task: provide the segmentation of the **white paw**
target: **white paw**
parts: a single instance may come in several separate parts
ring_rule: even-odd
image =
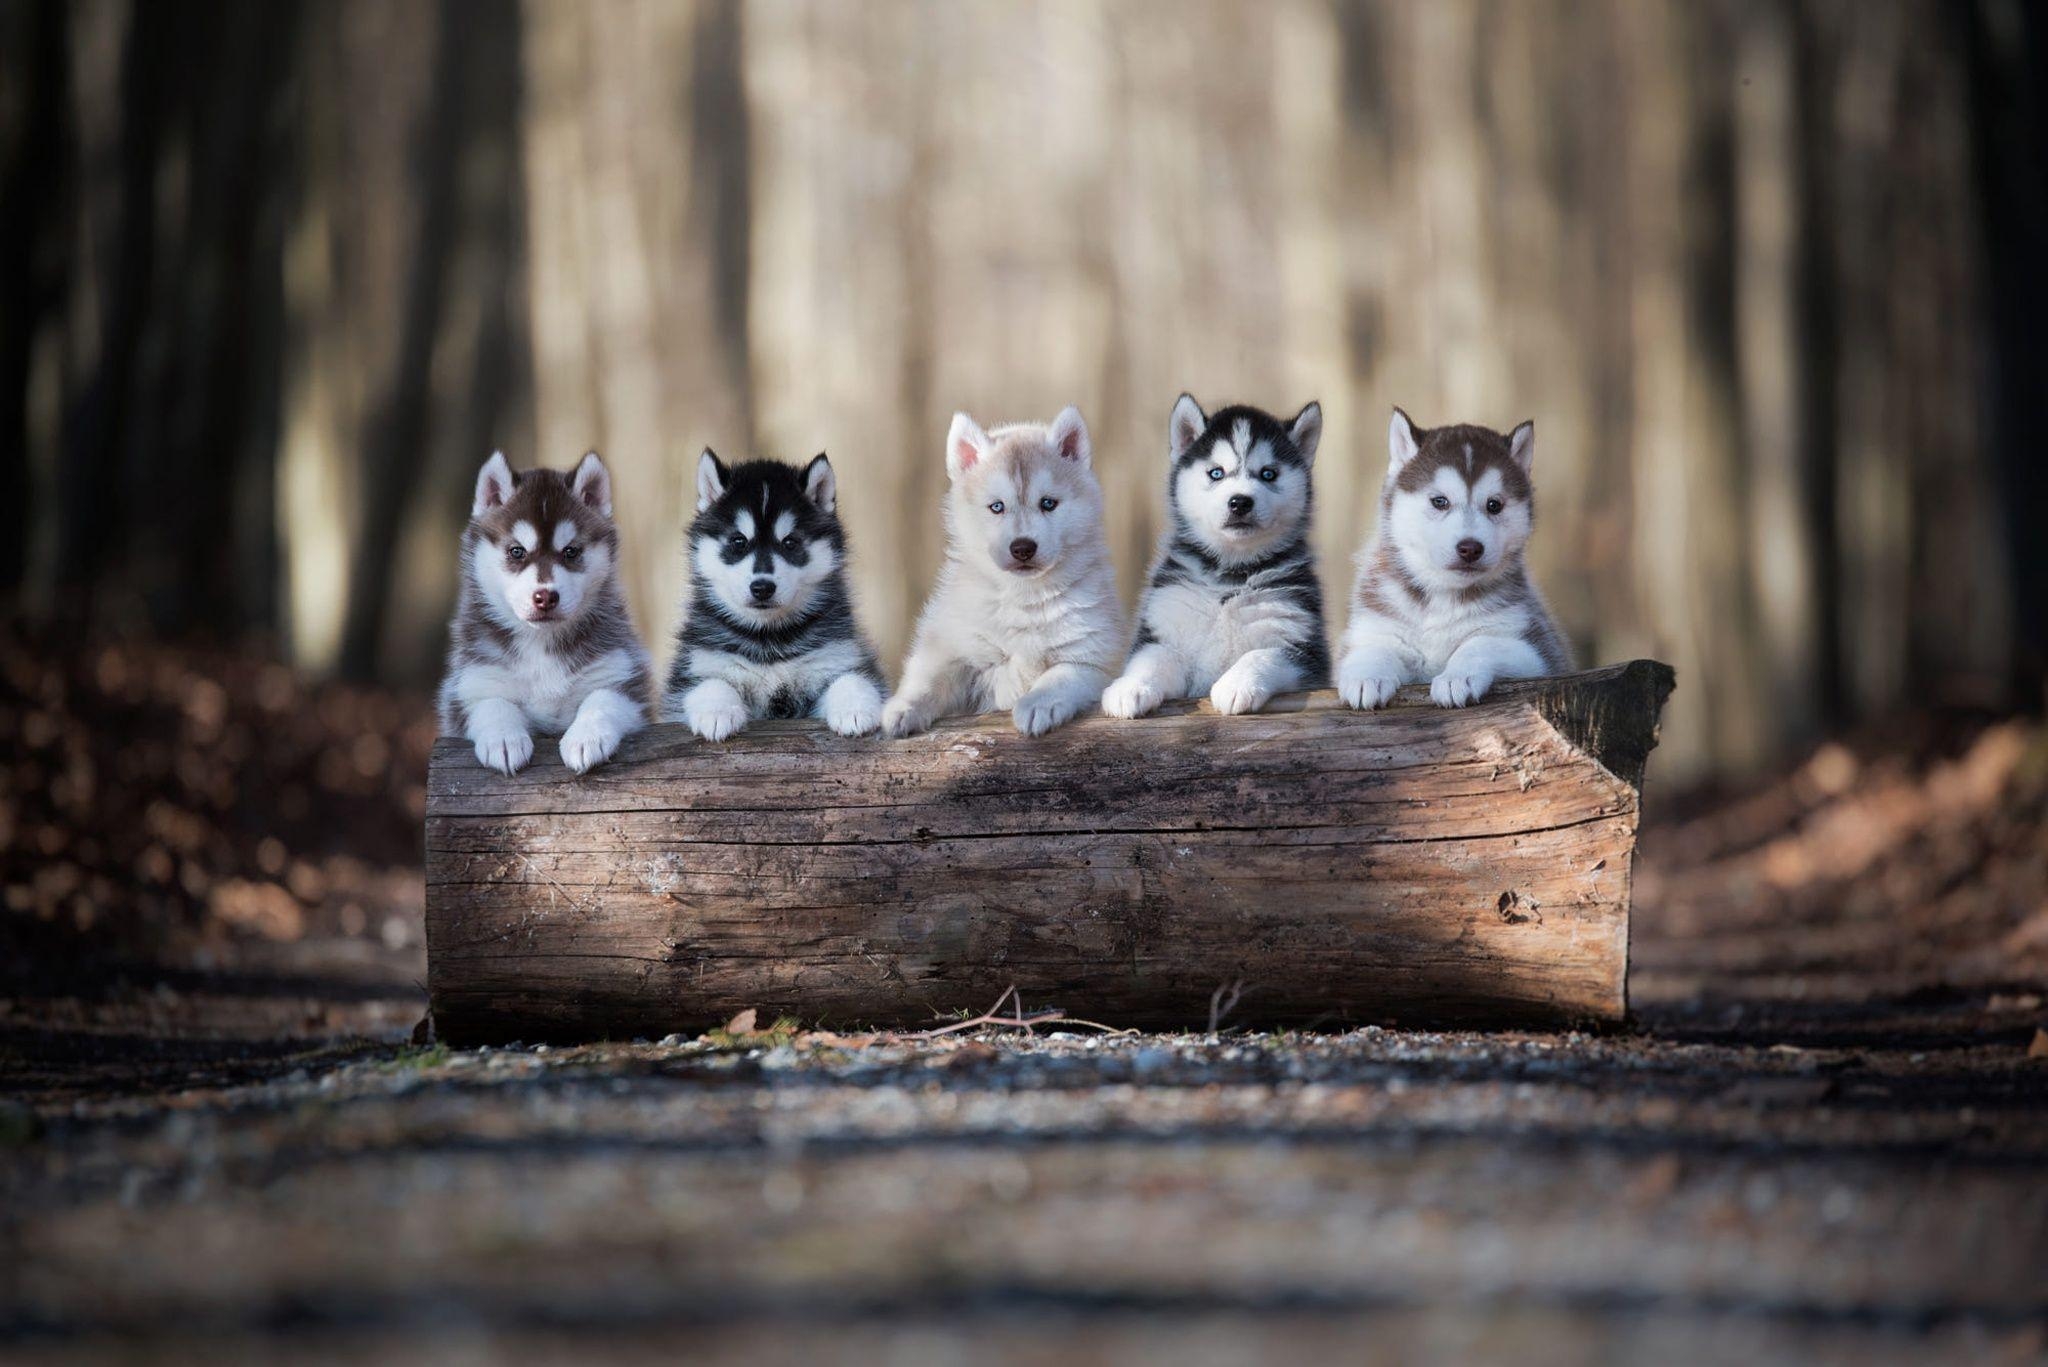
[[[1431,699],[1440,707],[1463,707],[1483,697],[1493,682],[1493,676],[1488,672],[1458,673],[1448,670],[1431,681]]]
[[[575,773],[582,774],[611,758],[623,738],[621,730],[611,721],[598,719],[579,719],[562,735],[559,746],[562,762]]]
[[[531,759],[534,747],[531,735],[523,729],[511,727],[484,729],[475,739],[475,751],[481,764],[509,776],[525,766]]]
[[[1340,671],[1338,690],[1341,700],[1353,708],[1370,710],[1385,706],[1395,695],[1401,682],[1398,678],[1373,675],[1363,670],[1355,670],[1347,667]]]
[[[1210,692],[1210,701],[1218,712],[1227,715],[1239,715],[1259,711],[1270,699],[1272,691],[1251,675],[1232,668],[1217,680]]]
[[[1064,723],[1075,714],[1076,708],[1072,702],[1060,697],[1028,694],[1017,702],[1013,711],[1014,724],[1021,733],[1030,736],[1039,736]]]
[[[882,711],[880,724],[884,735],[893,738],[902,738],[927,730],[934,719],[912,702],[902,697],[897,697],[889,701]]]
[[[692,731],[704,739],[716,742],[723,741],[739,732],[748,720],[747,710],[740,704],[714,703],[685,709],[685,721]]]
[[[832,730],[841,736],[854,737],[874,732],[881,723],[882,716],[878,701],[871,697],[835,701],[827,705],[824,719]]]
[[[1115,680],[1103,694],[1102,709],[1108,715],[1128,719],[1145,716],[1158,707],[1163,700],[1162,690],[1137,675],[1126,675]]]

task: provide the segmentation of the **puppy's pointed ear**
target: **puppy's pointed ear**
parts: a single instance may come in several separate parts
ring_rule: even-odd
[[[1169,418],[1169,458],[1176,461],[1185,455],[1207,426],[1207,416],[1191,394],[1183,392],[1176,402]]]
[[[700,514],[725,495],[731,473],[708,446],[700,456],[697,474],[697,510]]]
[[[946,443],[946,462],[949,478],[957,479],[969,470],[987,453],[989,440],[981,427],[965,412],[956,412],[951,421]]]
[[[1533,420],[1525,420],[1514,428],[1509,436],[1510,455],[1526,475],[1532,472],[1534,453],[1534,431]]]
[[[471,517],[480,517],[493,508],[501,506],[508,501],[517,480],[502,453],[494,451],[478,472]]]
[[[607,469],[597,452],[593,450],[585,455],[572,476],[572,491],[579,500],[608,519],[612,517],[613,509],[612,481]]]
[[[1397,406],[1393,410],[1389,431],[1389,445],[1390,471],[1398,471],[1419,452],[1419,435],[1408,415]]]
[[[1296,447],[1305,465],[1313,465],[1319,443],[1322,427],[1322,413],[1318,402],[1312,400],[1295,416],[1288,428],[1289,437]]]
[[[829,515],[836,513],[836,478],[826,454],[821,452],[807,465],[804,475],[804,487],[807,498],[821,511]]]
[[[1064,459],[1074,460],[1086,468],[1092,461],[1092,446],[1085,421],[1077,407],[1069,405],[1057,415],[1050,426],[1049,435],[1057,453]]]

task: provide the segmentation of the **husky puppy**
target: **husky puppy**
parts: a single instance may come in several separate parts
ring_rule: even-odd
[[[1441,707],[1464,706],[1482,697],[1496,680],[1562,673],[1571,669],[1569,648],[1527,570],[1523,556],[1533,522],[1533,423],[1523,422],[1506,435],[1473,425],[1420,430],[1396,407],[1389,430],[1390,466],[1383,485],[1379,536],[1360,556],[1337,688],[1345,703],[1360,708],[1382,707],[1402,683],[1430,680],[1432,700]]]
[[[1122,618],[1103,526],[1102,491],[1091,469],[1092,447],[1082,415],[1070,405],[1048,425],[1016,424],[985,431],[964,413],[955,413],[947,438],[946,557],[918,625],[897,691],[883,712],[883,731],[898,738],[923,730],[947,712],[1011,709],[1017,730],[1035,737],[1096,704],[1124,649]]]
[[[845,573],[846,539],[836,512],[836,478],[824,453],[802,468],[763,459],[728,467],[708,448],[699,459],[696,514],[687,534],[692,579],[661,708],[663,719],[684,722],[702,738],[722,742],[754,718],[818,717],[843,736],[874,731],[880,720],[883,682],[874,652],[856,623]]]
[[[1287,425],[1259,409],[1234,405],[1207,416],[1193,396],[1183,393],[1170,414],[1168,501],[1171,520],[1139,609],[1136,645],[1124,671],[1103,695],[1104,712],[1126,718],[1146,715],[1164,699],[1207,694],[1219,713],[1257,712],[1278,692],[1326,685],[1331,661],[1323,622],[1321,591],[1307,537],[1312,505],[1311,470],[1321,431],[1320,405],[1310,402]]]
[[[501,453],[493,453],[478,474],[471,518],[462,540],[463,574],[453,623],[448,668],[437,699],[441,732],[471,740],[481,763],[511,775],[533,756],[533,730],[559,735],[562,763],[579,774],[611,757],[622,739],[645,723],[649,661],[634,628],[615,575],[618,539],[612,516],[612,480],[597,453],[590,452],[569,476],[543,467],[515,474]]]

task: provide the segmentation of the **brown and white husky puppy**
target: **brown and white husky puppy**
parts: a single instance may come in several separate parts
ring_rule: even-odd
[[[645,723],[650,676],[648,658],[633,625],[616,578],[617,532],[612,516],[612,485],[603,461],[591,451],[569,476],[543,467],[516,474],[498,452],[478,472],[471,518],[462,540],[463,569],[446,674],[437,699],[441,732],[471,740],[481,763],[510,775],[532,758],[534,731],[559,735],[562,763],[579,774],[611,757],[622,739]]]
[[[947,437],[946,558],[923,612],[895,695],[881,714],[884,733],[897,738],[921,731],[948,712],[1010,710],[1018,731],[1039,736],[1096,704],[1120,661],[1125,639],[1088,431],[1079,411],[1070,405],[1048,425],[1025,423],[984,430],[964,413],[955,414]]]
[[[1533,526],[1534,423],[1524,422],[1505,435],[1475,425],[1420,429],[1397,407],[1389,431],[1390,465],[1383,485],[1379,536],[1360,555],[1338,681],[1339,695],[1354,708],[1379,708],[1405,683],[1428,681],[1437,706],[1462,707],[1481,698],[1497,680],[1563,673],[1571,668],[1569,647],[1526,568],[1525,551]]]

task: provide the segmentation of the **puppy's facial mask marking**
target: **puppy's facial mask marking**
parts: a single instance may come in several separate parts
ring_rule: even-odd
[[[547,469],[514,474],[501,453],[494,453],[479,472],[471,519],[478,533],[472,553],[471,572],[493,617],[508,626],[544,629],[575,619],[613,568],[610,478],[600,458],[592,451],[567,479]]]
[[[1469,426],[1421,431],[1397,408],[1390,428],[1387,521],[1389,537],[1410,571],[1423,585],[1436,589],[1463,589],[1489,582],[1524,553],[1532,527],[1533,424],[1522,423],[1508,436]]]
[[[948,435],[947,456],[955,536],[1003,573],[1029,578],[1047,574],[1063,562],[1076,540],[1094,534],[1100,494],[1090,469],[1093,448],[1079,411],[1068,407],[1046,428],[1024,425],[987,434],[966,414],[956,414]]]
[[[755,462],[733,471],[708,450],[701,456],[698,482],[700,513],[692,528],[692,567],[709,588],[721,613],[740,625],[765,628],[802,615],[837,568],[836,484],[828,461],[820,454],[801,474],[775,462]]]
[[[1311,467],[1320,436],[1320,407],[1312,402],[1284,429],[1267,416],[1240,409],[1225,410],[1211,419],[1190,395],[1183,394],[1169,419],[1169,455],[1174,463],[1172,494],[1175,509],[1188,531],[1210,551],[1228,562],[1255,560],[1294,537],[1307,515]]]

